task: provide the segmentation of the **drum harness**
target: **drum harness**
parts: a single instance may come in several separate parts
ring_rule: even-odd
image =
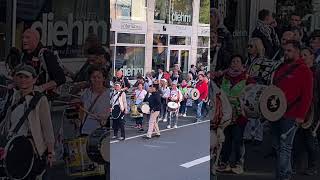
[[[114,102],[115,103],[118,101],[123,92],[124,91],[120,91],[120,92],[117,98]],[[111,99],[117,94],[118,93],[113,93]],[[112,112],[113,110],[115,105],[112,105]],[[120,117],[121,113],[120,113],[118,117],[116,119]],[[114,118],[114,117],[113,116],[113,118]]]

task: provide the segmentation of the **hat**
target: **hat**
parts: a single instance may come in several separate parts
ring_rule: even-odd
[[[311,33],[311,37],[320,37],[320,30],[315,30],[315,31]]]
[[[121,83],[117,81],[117,82],[114,83],[114,86],[118,85],[121,86]]]
[[[34,68],[32,66],[28,65],[20,65],[16,67],[15,71],[15,75],[19,74],[23,74],[30,77],[36,77],[36,72]]]

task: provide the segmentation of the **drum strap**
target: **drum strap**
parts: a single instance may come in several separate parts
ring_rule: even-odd
[[[96,103],[99,98],[103,93],[102,93],[98,94],[98,95],[94,100],[92,104],[90,106],[88,110],[88,112],[90,112],[91,114],[92,109]],[[80,134],[81,134],[83,127],[86,121],[89,114],[87,112],[84,118],[84,122],[82,124],[81,122],[80,130]]]
[[[23,115],[20,119],[18,123],[15,128],[14,127],[13,133],[17,133],[18,132],[30,113],[36,106],[44,94],[37,91],[33,92],[35,93],[28,106],[28,107]]]

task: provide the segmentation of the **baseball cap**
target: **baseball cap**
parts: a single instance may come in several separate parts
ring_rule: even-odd
[[[121,85],[121,83],[117,81],[117,82],[114,83],[115,86],[119,85],[120,87]]]
[[[15,71],[15,75],[22,74],[23,74],[30,77],[36,77],[36,72],[34,68],[32,66],[28,65],[20,65],[16,67]]]

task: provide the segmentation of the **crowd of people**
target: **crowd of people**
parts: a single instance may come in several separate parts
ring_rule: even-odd
[[[179,67],[178,63],[171,72],[165,71],[163,67],[158,66],[157,73],[151,72],[147,72],[145,77],[138,75],[135,82],[132,86],[127,77],[124,77],[122,71],[118,70],[112,80],[113,91],[111,93],[111,108],[113,123],[114,134],[112,138],[113,139],[125,140],[125,124],[126,120],[130,119],[136,122],[134,128],[138,128],[138,132],[145,132],[144,122],[148,122],[147,135],[143,138],[150,139],[152,136],[154,130],[157,138],[160,136],[160,132],[158,124],[160,120],[166,124],[168,129],[173,128],[178,128],[179,122],[179,117],[186,117],[192,115],[190,110],[195,110],[196,114],[196,122],[202,121],[204,117],[208,115],[209,103],[209,73],[205,72],[203,66],[197,67],[191,64],[191,68],[188,74],[183,74]],[[195,98],[192,98],[191,90],[197,89],[195,96],[199,96]],[[143,110],[146,106],[150,109],[150,113]],[[118,138],[118,131],[119,127],[121,131],[121,136]],[[137,111],[138,108],[140,112]]]
[[[271,126],[272,146],[276,163],[276,180],[290,180],[296,172],[301,171],[306,175],[313,176],[318,174],[319,148],[319,104],[319,67],[320,31],[316,30],[311,33],[307,33],[302,23],[301,15],[295,13],[291,14],[289,26],[284,27],[277,23],[273,13],[266,9],[259,10],[257,24],[248,41],[246,57],[232,52],[232,36],[223,23],[222,17],[217,9],[211,8],[211,52],[212,62],[214,66],[211,81],[214,85],[214,114],[211,124],[212,141],[211,146],[212,159],[211,164],[211,175],[217,178],[217,172],[229,172],[239,174],[244,173],[245,153],[245,142],[253,141],[258,145],[264,142],[265,125]],[[245,110],[246,104],[242,101],[242,97],[248,89],[259,85],[279,87],[284,94],[287,102],[287,108],[283,116],[278,121],[269,121],[265,117],[257,118],[249,116]],[[304,169],[298,169],[299,160],[307,161],[308,166]],[[308,159],[299,158],[303,153],[307,153]]]

